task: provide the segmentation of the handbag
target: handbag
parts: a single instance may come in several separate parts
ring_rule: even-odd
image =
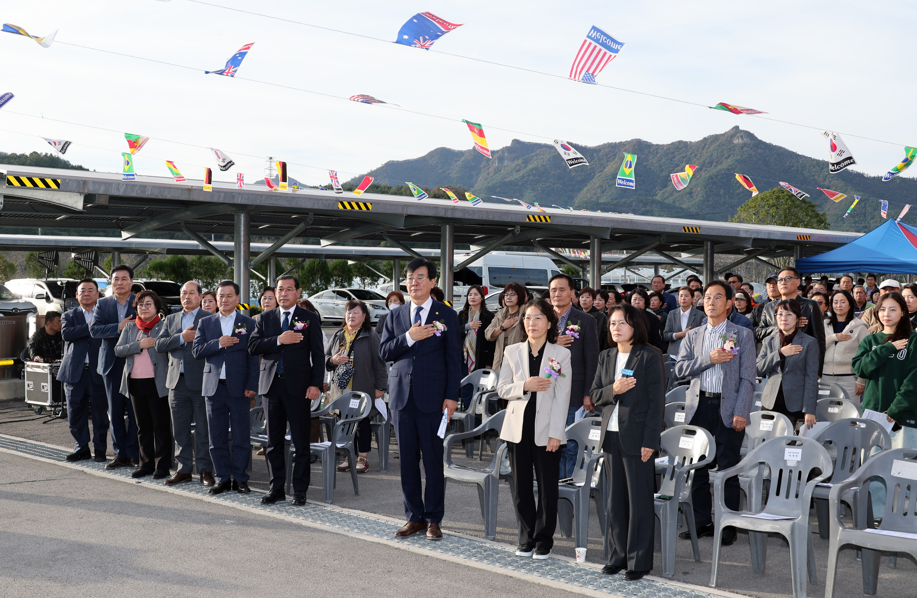
[[[354,375],[354,368],[351,360],[346,363],[338,365],[335,369],[333,376],[332,381],[339,389],[346,389]],[[347,355],[348,357],[352,356],[357,338],[355,337],[351,343],[349,351]]]

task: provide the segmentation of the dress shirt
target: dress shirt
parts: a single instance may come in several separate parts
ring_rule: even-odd
[[[200,309],[200,306],[188,313],[183,312],[181,319],[181,330],[180,335],[184,332],[183,331],[194,324],[195,317]],[[180,343],[182,345],[187,344],[183,337],[180,336]],[[184,364],[182,360],[181,369],[181,373],[184,374]]]
[[[623,353],[619,352],[617,356],[616,363],[614,380],[617,381],[622,376],[622,372],[631,353]],[[616,403],[615,407],[606,429],[607,431],[618,432],[619,428],[618,414],[619,412],[619,403]]]
[[[233,329],[236,315],[234,311],[230,316],[224,316],[218,312],[220,321],[222,334],[225,336],[231,336],[233,333]],[[225,359],[221,369],[220,378],[222,380],[226,380]]]
[[[722,393],[722,364],[715,364],[702,372],[700,390],[704,392],[717,393]],[[708,321],[705,328],[703,346],[703,350],[704,354],[708,354],[715,349],[723,347],[723,342],[720,337],[725,332],[727,320],[725,320],[715,327],[713,326]]]
[[[128,307],[128,301],[130,297],[128,297],[122,304],[115,296],[117,306],[117,310],[119,321],[123,321],[126,316],[126,314]]]
[[[287,310],[281,309],[280,313],[280,317],[281,327],[283,326],[283,321],[287,314],[289,314],[289,319],[288,326],[292,327],[293,319],[293,311],[295,310],[295,306]],[[281,345],[280,341],[278,336],[277,346]]]
[[[562,334],[564,333],[564,330],[567,324],[567,321],[572,311],[572,303],[568,307],[567,311],[558,318],[558,323],[557,328],[559,333]]]
[[[423,304],[419,306],[421,309],[421,316],[420,321],[421,325],[425,325],[432,306],[433,301],[432,297],[429,297]],[[415,319],[415,312],[418,306],[412,300],[408,305],[410,309],[409,319],[412,327]],[[415,342],[410,335],[410,330],[404,334],[405,336],[408,347],[412,347]]]
[[[680,311],[681,330],[683,333],[687,327],[688,321],[690,314],[691,310],[689,306],[689,309]],[[682,309],[679,307],[680,310]]]
[[[88,311],[84,308],[80,308],[85,318],[87,325],[91,325],[94,314],[95,303],[92,308]],[[89,353],[87,350],[87,354],[85,358],[85,364],[89,364]]]

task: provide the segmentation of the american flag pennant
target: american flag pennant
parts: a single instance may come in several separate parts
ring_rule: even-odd
[[[592,84],[596,84],[595,78],[618,54],[625,44],[617,40],[594,25],[587,34],[576,55],[568,76],[573,80]]]
[[[881,212],[881,217],[882,215],[883,219],[887,219],[888,203],[888,201],[882,199],[880,208]]]

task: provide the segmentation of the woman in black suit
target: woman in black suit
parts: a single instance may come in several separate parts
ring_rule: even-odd
[[[604,453],[604,469],[610,484],[609,515],[610,519],[611,553],[602,573],[613,575],[625,569],[627,581],[639,580],[652,570],[655,521],[653,507],[655,480],[653,453],[659,449],[663,420],[665,393],[665,376],[662,354],[648,342],[644,316],[634,306],[623,304],[612,307],[609,316],[609,329],[612,347],[600,354],[596,376],[590,393],[594,404],[603,408],[601,441]]]
[[[648,344],[656,347],[663,353],[665,353],[667,346],[662,337],[662,326],[660,318],[654,313],[648,310],[649,304],[649,296],[647,292],[641,288],[635,288],[629,298],[629,303],[639,311],[642,315],[646,329]]]
[[[483,288],[479,285],[472,285],[467,292],[465,305],[459,313],[459,321],[462,327],[463,338],[462,359],[463,367],[461,373],[462,378],[480,369],[489,369],[493,367],[496,342],[487,338],[485,332],[495,318],[495,314],[487,309]],[[460,389],[463,407],[467,408],[468,404],[474,393],[474,386],[467,384]]]

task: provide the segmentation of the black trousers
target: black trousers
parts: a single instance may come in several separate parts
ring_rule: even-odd
[[[704,428],[713,435],[716,445],[716,457],[707,467],[696,470],[692,486],[692,494],[696,526],[700,527],[712,523],[712,499],[709,478],[709,469],[717,467],[720,472],[734,466],[740,461],[740,451],[745,432],[737,432],[731,427],[727,427],[723,421],[720,412],[720,400],[710,398],[701,393],[698,408],[689,424]],[[732,477],[726,481],[724,491],[724,502],[729,509],[738,511],[740,504],[740,488],[738,477]]]
[[[653,504],[653,497],[655,486],[655,466],[653,458],[644,463],[640,455],[634,456],[625,453],[618,433],[607,431],[603,442],[604,460],[604,470],[610,486],[609,508],[611,549],[608,564],[634,571],[648,571],[653,569],[653,558],[655,519]]]
[[[303,396],[295,397],[289,394],[282,379],[276,378],[267,394],[263,397],[266,419],[266,426],[268,439],[266,453],[266,457],[270,479],[270,486],[272,490],[284,491],[286,479],[285,460],[285,438],[287,425],[289,422],[292,443],[296,449],[292,474],[292,484],[294,492],[307,492],[310,484],[310,458],[311,402]]]
[[[140,469],[168,472],[172,461],[173,440],[168,397],[160,397],[156,385],[154,378],[131,379],[130,378],[128,387],[138,429],[139,453]]]

